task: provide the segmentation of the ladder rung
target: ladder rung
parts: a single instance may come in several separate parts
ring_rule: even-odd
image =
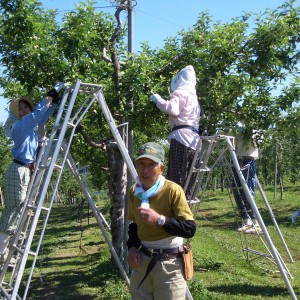
[[[57,164],[54,164],[54,167],[58,169],[62,169],[62,166]]]
[[[76,124],[69,122],[67,123],[68,127],[73,127],[74,129],[75,125]]]
[[[193,168],[193,172],[200,172],[198,171],[203,172],[207,172],[211,171],[211,169],[207,167],[206,168],[202,168],[198,169],[199,168]]]
[[[37,253],[30,250],[29,249],[28,254],[29,254],[35,257],[37,256]]]
[[[17,244],[14,244],[12,245],[14,249],[20,253],[23,253],[23,249],[18,246]]]
[[[32,209],[32,210],[36,211],[36,206],[32,205],[33,204],[28,204],[27,207],[28,209]]]
[[[243,251],[255,254],[261,256],[272,258],[273,258],[273,256],[269,254],[265,253],[255,250],[247,248],[244,248]]]
[[[21,248],[14,244],[13,243],[13,248],[17,251],[22,254],[24,253],[24,249]],[[37,253],[30,250],[29,249],[28,254],[33,256],[36,257],[37,255]]]
[[[2,285],[6,285],[6,286],[5,290],[1,285],[0,287],[1,291],[4,295],[6,298],[6,299],[10,299],[10,295],[7,293],[13,290],[12,286],[10,284],[3,282]]]
[[[38,210],[37,209],[37,207],[30,204],[28,204],[26,208],[30,209],[34,211]],[[49,211],[49,208],[47,207],[42,206],[41,209],[41,210],[45,211]]]
[[[188,203],[192,205],[193,204],[200,203],[201,201],[200,200],[196,198],[195,200],[188,200]]]
[[[48,165],[40,164],[39,167],[39,169],[47,169],[49,166]]]
[[[54,130],[62,129],[60,128],[62,127],[61,124],[58,125],[53,127]]]
[[[115,127],[119,128],[117,127],[122,127],[128,125],[128,122],[123,123],[119,124]]]

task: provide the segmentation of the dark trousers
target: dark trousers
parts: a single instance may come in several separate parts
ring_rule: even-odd
[[[195,153],[195,150],[184,145],[173,138],[170,143],[170,148],[168,165],[166,178],[178,184],[183,188],[187,179],[190,168],[192,164]],[[191,199],[191,189],[194,183],[194,176],[192,176],[189,184],[186,191],[186,195],[187,199]]]
[[[233,192],[236,203],[240,213],[241,218],[245,219],[249,218],[254,219],[255,217],[251,206],[245,195],[244,190],[240,187],[242,186],[239,179],[235,168],[233,168],[233,174],[232,187],[241,188],[239,189],[233,189]],[[254,199],[254,195],[256,184],[256,160],[250,159],[239,159],[240,168],[245,179],[250,192]]]

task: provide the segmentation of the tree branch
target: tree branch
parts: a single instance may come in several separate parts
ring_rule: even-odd
[[[105,150],[109,141],[112,139],[110,138],[108,138],[97,142],[90,138],[90,136],[85,132],[84,131],[83,127],[80,123],[77,128],[77,132],[81,134],[84,140],[91,146],[97,148],[103,149]]]

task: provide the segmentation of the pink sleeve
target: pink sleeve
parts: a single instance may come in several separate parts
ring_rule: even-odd
[[[157,107],[162,111],[170,115],[174,116],[178,116],[180,113],[185,104],[185,100],[183,96],[176,92],[175,92],[170,95],[170,99],[166,101],[166,100],[161,99],[156,103]]]

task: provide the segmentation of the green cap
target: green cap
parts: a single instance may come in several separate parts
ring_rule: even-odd
[[[138,158],[137,156],[136,160],[143,158],[148,158],[158,163],[160,162],[164,162],[164,154],[165,156],[164,148],[159,144],[152,142],[148,142],[140,147],[138,151]]]

